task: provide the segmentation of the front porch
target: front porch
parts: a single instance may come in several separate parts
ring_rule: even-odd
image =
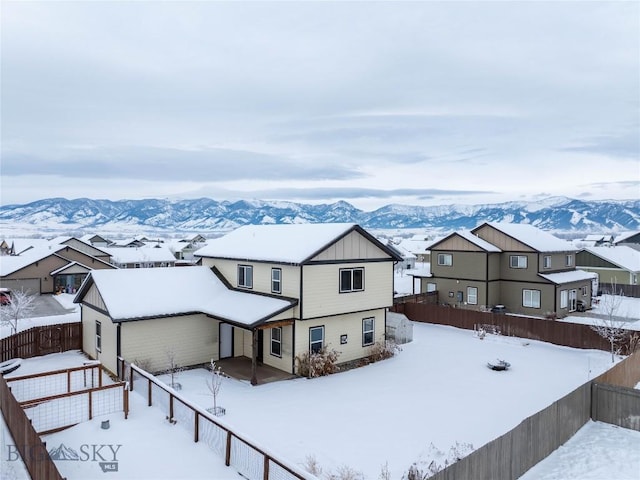
[[[251,382],[252,378],[252,359],[245,356],[237,356],[223,359],[216,361],[216,365],[220,367],[223,373],[234,379],[243,380]],[[297,376],[259,362],[256,367],[256,380],[258,385],[272,382],[297,378]]]

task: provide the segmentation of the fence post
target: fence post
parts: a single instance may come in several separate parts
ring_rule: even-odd
[[[97,366],[95,367],[98,373],[98,383],[99,387],[101,387],[103,386],[102,381],[102,376],[100,367]]]
[[[199,414],[198,412],[194,410],[194,414],[195,419],[194,424],[194,442],[198,442],[199,440]]]
[[[173,423],[174,411],[174,397],[170,392],[169,395],[169,422],[172,423]]]
[[[266,455],[264,455],[264,461],[263,476],[263,480],[268,480],[269,478],[269,457]]]
[[[148,378],[148,406],[152,406],[152,383],[150,378]]]
[[[134,371],[133,366],[131,363],[129,366],[129,390],[132,391],[134,390],[134,384],[133,386],[134,378]]]
[[[129,407],[129,392],[127,388],[127,384],[125,383],[123,387],[123,406],[125,419],[129,418],[128,417]]]
[[[89,420],[93,419],[92,418],[92,392],[90,389],[88,392],[88,398],[89,404],[88,406]]]
[[[71,391],[71,372],[69,369],[67,372],[67,393],[70,393]]]
[[[226,450],[225,453],[225,464],[226,466],[230,466],[231,453],[231,438],[232,434],[230,430],[227,430]]]

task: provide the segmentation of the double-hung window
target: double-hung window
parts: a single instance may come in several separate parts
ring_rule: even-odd
[[[279,357],[283,356],[282,355],[282,327],[275,327],[271,329],[271,345],[270,354]]]
[[[511,256],[510,257],[510,267],[513,268],[522,269],[526,269],[527,267],[527,256],[521,255],[513,255]]]
[[[95,342],[96,350],[101,353],[101,323],[100,321],[96,321],[95,326]]]
[[[364,290],[364,267],[359,267],[357,268],[350,268],[340,269],[340,293],[344,293],[360,291]]]
[[[282,270],[279,268],[272,268],[271,273],[271,292],[279,294],[282,293]]]
[[[533,308],[540,308],[540,290],[533,290],[523,289],[523,306]]]
[[[311,353],[318,353],[322,348],[324,344],[324,326],[319,326],[317,327],[311,327],[309,330],[309,349]]]
[[[545,255],[543,258],[543,268],[546,269],[550,269],[551,267],[551,256],[549,255]]]
[[[478,302],[478,291],[477,287],[467,287],[467,303],[472,305],[476,305]]]
[[[363,319],[362,324],[362,345],[364,346],[373,345],[375,340],[375,317],[370,317],[372,318],[367,318]]]
[[[238,286],[244,288],[253,288],[253,270],[251,265],[238,265]]]
[[[570,254],[569,254],[565,256],[565,265],[568,267],[573,266],[573,256]]]
[[[437,255],[437,264],[441,266],[452,266],[452,254],[449,254],[441,253]]]

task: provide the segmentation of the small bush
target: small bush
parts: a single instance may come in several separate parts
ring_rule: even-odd
[[[390,358],[394,356],[396,352],[400,350],[400,348],[394,341],[390,340],[386,340],[377,342],[372,346],[370,354],[368,358],[370,362],[374,362]]]
[[[319,478],[322,473],[322,469],[314,455],[307,455],[304,462],[303,467],[307,472]]]
[[[339,352],[333,349],[328,349],[324,347],[317,352],[305,352],[296,357],[298,364],[298,373],[309,378],[324,376],[337,372],[339,369],[337,365],[338,362]]]

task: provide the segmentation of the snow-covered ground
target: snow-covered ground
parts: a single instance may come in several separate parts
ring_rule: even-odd
[[[600,422],[589,421],[567,442],[523,475],[519,480],[601,480],[605,479],[618,480],[636,480],[640,478],[640,432]]]
[[[75,309],[74,311],[64,315],[55,315],[20,319],[18,322],[18,332],[20,332],[36,326],[50,325],[54,324],[80,322],[80,309],[79,305],[72,303],[75,295],[71,294],[60,294],[51,296],[60,303],[65,309]],[[0,338],[4,338],[12,334],[11,327],[10,325],[0,325]]]

